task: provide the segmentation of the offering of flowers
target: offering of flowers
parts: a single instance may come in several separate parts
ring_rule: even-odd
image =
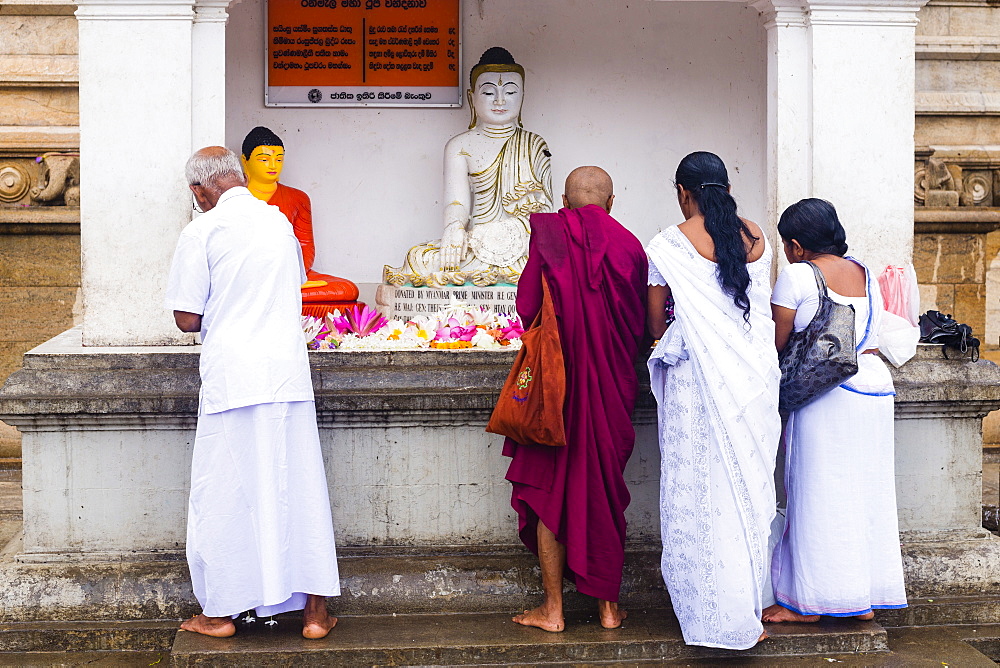
[[[354,307],[342,313],[338,310],[321,319],[309,316],[302,316],[302,325],[307,347],[312,350],[364,350],[465,349],[475,348],[491,350],[520,349],[520,337],[524,330],[517,315],[494,314],[484,307],[472,307],[463,303],[455,302],[436,314],[416,317],[410,320],[388,320],[374,309],[366,306],[362,309]]]

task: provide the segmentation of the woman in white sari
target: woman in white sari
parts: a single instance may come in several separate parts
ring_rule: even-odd
[[[770,563],[769,534],[775,513],[774,466],[781,425],[777,408],[779,374],[769,310],[771,251],[758,225],[739,218],[723,161],[709,152],[689,154],[679,165],[675,180],[679,204],[686,221],[659,233],[646,248],[650,261],[648,330],[659,341],[649,361],[652,390],[658,402],[658,421],[661,456],[661,501],[662,573],[687,644],[747,650],[766,637],[761,622],[761,610],[772,601],[766,575]],[[666,302],[673,298],[675,320],[668,326],[665,315]]]
[[[790,207],[782,214],[778,227],[789,263],[776,282],[772,299],[778,351],[785,347],[793,330],[802,331],[814,317],[818,306],[818,287],[810,261],[823,273],[831,300],[854,306],[859,371],[847,381],[790,414],[785,434],[787,450],[785,480],[788,501],[786,529],[773,555],[772,576],[777,603],[764,610],[764,622],[816,622],[822,615],[871,619],[875,609],[906,607],[894,487],[894,391],[889,369],[875,353],[883,308],[878,282],[863,264],[846,256],[846,234],[831,203],[817,199],[805,199]]]

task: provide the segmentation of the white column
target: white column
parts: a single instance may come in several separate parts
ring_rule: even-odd
[[[162,306],[165,282],[179,230],[191,219],[192,204],[182,171],[192,144],[192,0],[79,0],[80,128],[82,200],[81,209],[82,283],[85,309],[83,329],[84,346],[165,345],[191,341],[177,330],[169,313]]]
[[[193,61],[192,80],[192,145],[194,149],[212,145],[225,146],[225,81],[226,77],[225,30],[228,17],[227,8],[230,0],[196,0],[192,38],[192,57]]]
[[[915,68],[914,64],[916,13],[927,0],[808,0],[812,59],[812,194],[833,201],[847,230],[851,252],[864,260],[874,272],[889,264],[897,265],[911,261],[913,234],[912,169],[914,144]]]
[[[758,0],[751,5],[762,13],[767,34],[768,80],[767,132],[768,142],[768,199],[767,222],[773,241],[777,241],[776,226],[781,212],[791,204],[810,195],[812,191],[811,94],[811,55],[805,0]]]

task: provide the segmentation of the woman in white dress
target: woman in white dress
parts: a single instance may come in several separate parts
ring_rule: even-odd
[[[766,578],[770,562],[769,535],[775,513],[774,466],[781,425],[777,408],[779,373],[769,310],[771,251],[759,226],[739,217],[723,161],[709,152],[689,154],[679,165],[675,179],[678,199],[685,221],[658,234],[646,248],[650,263],[648,331],[659,341],[649,361],[652,390],[657,399],[661,465],[661,499],[662,573],[687,644],[733,649],[749,649],[765,637],[760,612],[772,600]],[[664,307],[673,299],[675,320],[668,325]]]
[[[809,324],[818,309],[819,290],[810,261],[823,273],[831,300],[854,306],[859,372],[846,381],[790,415],[785,433],[787,449],[785,479],[788,503],[785,531],[773,554],[772,579],[777,603],[764,610],[764,622],[815,622],[823,615],[872,619],[874,609],[906,607],[906,602],[898,530],[894,482],[894,393],[890,372],[876,353],[883,303],[876,278],[859,262],[847,256],[846,234],[832,205],[822,199],[804,199],[783,212],[778,228],[789,264],[780,274],[771,299],[778,351],[785,347],[793,331],[801,331]]]

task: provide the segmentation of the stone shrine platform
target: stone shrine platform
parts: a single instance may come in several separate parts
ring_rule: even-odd
[[[514,285],[502,285],[478,287],[472,285],[437,288],[425,287],[416,288],[411,286],[399,287],[387,284],[378,285],[376,296],[377,309],[387,317],[401,319],[433,314],[447,307],[454,301],[462,302],[471,306],[486,306],[492,313],[516,314],[515,302],[518,288]]]
[[[330,604],[343,623],[328,641],[300,641],[291,618],[275,633],[249,630],[222,644],[176,632],[177,620],[197,612],[183,555],[184,515],[198,388],[198,347],[85,348],[77,330],[71,330],[26,354],[25,365],[0,392],[0,414],[25,432],[23,519],[11,511],[0,527],[0,665],[59,660],[54,649],[105,659],[113,652],[132,652],[131,659],[186,665],[290,665],[316,661],[331,665],[468,664],[533,665],[602,662],[612,665],[824,665],[830,657],[847,665],[885,666],[938,665],[988,666],[1000,650],[1000,607],[996,598],[982,594],[999,586],[1000,539],[982,529],[983,474],[980,423],[983,415],[1000,404],[1000,370],[989,361],[945,360],[937,346],[921,346],[916,358],[893,374],[896,384],[896,473],[909,609],[879,612],[874,623],[842,622],[774,630],[771,639],[747,655],[695,650],[682,644],[659,573],[658,504],[659,464],[652,399],[645,378],[635,417],[638,441],[625,476],[633,495],[622,597],[632,616],[618,633],[598,629],[591,617],[593,602],[569,591],[566,600],[574,628],[558,635],[513,626],[509,614],[537,604],[541,593],[536,560],[517,541],[498,439],[481,431],[514,355],[508,351],[310,352],[310,360],[337,535],[343,595]]]

